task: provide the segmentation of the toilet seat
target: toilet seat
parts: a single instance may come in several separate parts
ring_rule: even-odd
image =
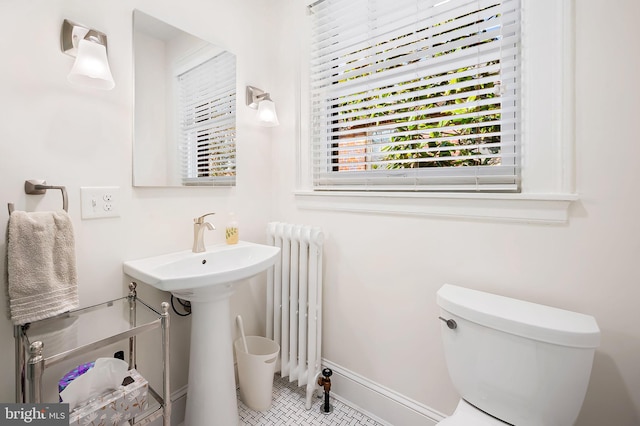
[[[509,424],[487,414],[462,399],[461,399],[453,415],[438,423],[437,426],[508,426]]]

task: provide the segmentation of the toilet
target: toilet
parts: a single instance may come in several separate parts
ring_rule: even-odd
[[[439,422],[437,426],[504,426],[509,424],[520,426],[569,426],[574,424],[583,403],[590,377],[595,350],[600,344],[600,332],[595,319],[591,316],[536,304],[452,285],[446,284],[437,291],[437,303],[440,308],[441,329],[446,362],[450,377],[461,398],[453,415]]]

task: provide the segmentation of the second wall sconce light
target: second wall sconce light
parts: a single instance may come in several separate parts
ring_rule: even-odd
[[[110,90],[116,86],[112,76],[107,57],[107,38],[104,33],[76,24],[65,19],[63,23],[61,34],[61,47],[63,52],[76,58],[73,66],[68,76],[68,81],[99,89]]]
[[[275,103],[271,100],[270,95],[262,90],[252,86],[247,86],[246,91],[246,102],[249,107],[258,110],[258,119],[262,126],[271,127],[279,125],[275,107]]]

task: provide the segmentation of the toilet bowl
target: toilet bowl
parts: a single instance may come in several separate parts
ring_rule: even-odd
[[[438,423],[439,426],[503,426],[507,424],[522,426],[569,426],[574,424],[584,400],[589,381],[595,351],[600,341],[600,331],[594,318],[586,315],[456,286],[446,284],[437,292],[437,302],[440,308],[442,322],[441,329],[446,362],[450,377],[461,399],[453,415]]]
[[[467,402],[461,399],[459,402],[453,415],[438,423],[437,426],[508,426],[508,424],[489,415],[477,409]]]

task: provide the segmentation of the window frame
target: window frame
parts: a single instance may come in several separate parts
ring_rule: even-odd
[[[522,177],[521,192],[505,194],[497,193],[411,192],[335,191],[314,189],[312,181],[310,142],[310,110],[308,48],[303,41],[301,47],[298,120],[299,141],[297,153],[298,163],[295,196],[298,207],[304,209],[392,214],[403,214],[549,223],[567,223],[570,206],[578,197],[575,192],[574,89],[574,6],[572,0],[521,0],[522,55],[521,122]],[[305,41],[310,36],[309,25],[302,24]]]
[[[481,2],[441,2],[435,6],[430,2],[408,0],[402,5],[376,0],[367,11],[368,0],[355,3],[348,1],[314,5],[311,14],[318,42],[310,61],[313,69],[312,87],[314,167],[314,186],[316,190],[352,190],[389,191],[393,190],[491,192],[519,192],[518,112],[515,107],[519,94],[519,13],[519,0],[489,0]],[[372,136],[378,128],[390,130],[387,137],[380,137],[377,145]],[[342,24],[340,33],[335,30],[334,22]],[[465,125],[462,120],[474,120]]]

